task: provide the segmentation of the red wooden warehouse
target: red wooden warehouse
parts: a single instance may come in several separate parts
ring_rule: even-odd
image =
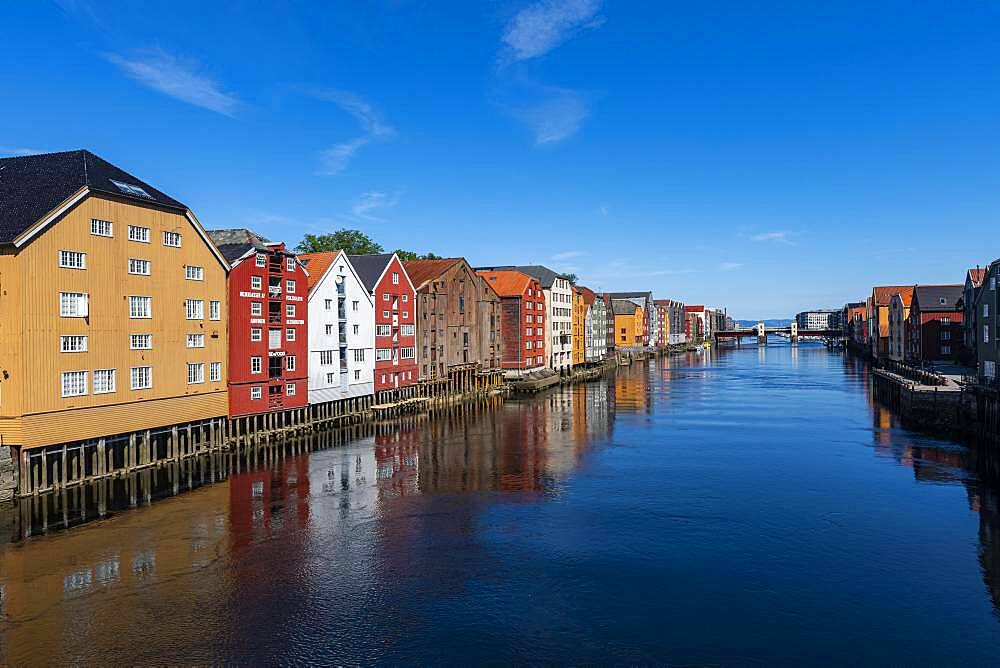
[[[506,270],[502,271],[482,271],[478,272],[501,298],[501,338],[502,342],[501,365],[504,370],[518,373],[543,367],[546,359],[545,350],[546,334],[545,319],[546,307],[544,294],[540,282],[533,277],[518,271]]]
[[[406,388],[412,387],[419,379],[415,352],[416,292],[402,263],[395,254],[350,255],[349,258],[363,284],[373,297],[375,325],[375,352],[374,387],[376,402],[406,396]]]
[[[306,407],[308,403],[308,385],[307,274],[294,255],[281,243],[269,241],[246,229],[209,231],[209,235],[232,267],[228,278],[229,304],[229,413],[234,417]]]

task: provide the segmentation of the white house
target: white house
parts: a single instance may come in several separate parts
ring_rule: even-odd
[[[375,342],[373,300],[347,256],[341,251],[300,254],[299,259],[307,267],[309,274],[309,331],[308,338],[309,404],[324,403],[365,396],[374,394]]]

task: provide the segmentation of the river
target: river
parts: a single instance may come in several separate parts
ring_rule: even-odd
[[[61,530],[20,509],[3,514],[0,552],[0,664],[402,663],[413,664],[601,663],[762,664],[995,664],[1000,648],[1000,517],[989,451],[910,432],[871,401],[864,364],[819,346],[778,344],[660,359],[626,368],[616,376],[482,409],[425,420],[236,472],[199,468],[192,491],[154,495],[136,488],[101,517],[92,509],[71,509],[76,526]]]

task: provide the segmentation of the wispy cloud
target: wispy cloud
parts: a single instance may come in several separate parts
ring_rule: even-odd
[[[353,205],[351,210],[354,217],[361,220],[372,222],[384,222],[383,219],[373,214],[374,211],[381,209],[388,209],[394,207],[398,202],[399,198],[398,194],[390,196],[383,192],[375,191],[372,191],[362,194],[358,201]]]
[[[780,232],[768,232],[756,234],[750,237],[751,240],[757,242],[774,242],[789,245],[795,245],[788,237],[788,233],[782,231]]]
[[[44,151],[33,149],[32,148],[18,147],[0,146],[0,155],[7,157],[19,157],[43,153]]]
[[[566,251],[554,254],[551,258],[554,261],[563,261],[587,255],[587,253],[583,251],[577,251]]]
[[[539,57],[549,52],[582,30],[598,27],[605,20],[597,15],[601,5],[600,0],[540,0],[519,11],[508,23],[502,37],[503,47],[500,57],[500,64],[503,65]]]
[[[599,207],[599,213],[604,217],[608,216],[609,212],[609,208],[606,206],[603,206]]]
[[[216,81],[198,73],[199,66],[195,61],[181,60],[161,49],[152,49],[128,58],[118,54],[105,54],[106,59],[120,68],[127,76],[152,89],[184,102],[228,116],[233,117],[242,105],[234,93],[224,91]]]
[[[358,122],[364,134],[351,140],[337,144],[321,152],[321,168],[319,173],[323,175],[336,175],[343,171],[354,156],[360,149],[373,141],[385,141],[395,136],[395,129],[383,120],[382,116],[373,105],[357,94],[347,91],[335,89],[307,89],[304,93],[318,100],[334,103]]]
[[[511,108],[511,114],[526,124],[534,135],[536,145],[546,145],[558,143],[574,135],[580,128],[590,113],[589,107],[581,94],[569,89],[539,86],[534,101]]]
[[[736,262],[723,262],[719,264],[719,270],[724,271],[734,271],[742,268],[746,265],[744,263]]]

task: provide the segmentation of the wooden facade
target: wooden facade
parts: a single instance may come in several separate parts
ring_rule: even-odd
[[[484,271],[478,272],[501,299],[501,365],[504,370],[518,373],[545,367],[546,311],[544,292],[539,281],[533,277],[518,271],[507,270],[503,271]]]
[[[192,213],[84,190],[62,214],[25,232],[22,243],[0,249],[0,386],[0,440],[5,444],[30,448],[226,416],[226,338],[227,324],[226,265]],[[187,319],[186,301],[202,302],[203,318]],[[188,364],[202,365],[203,381],[189,384]],[[60,267],[63,251],[75,254],[67,264],[84,263],[81,268]],[[82,383],[70,383],[68,397],[63,386],[63,373],[74,374]],[[132,390],[132,368],[142,368],[139,388]],[[134,314],[130,311],[131,297],[148,297]],[[61,302],[66,304],[73,316],[61,316]],[[95,393],[96,372],[101,371],[99,393]],[[189,335],[195,335],[196,347],[189,347]],[[212,368],[218,369],[218,380],[212,380]]]

